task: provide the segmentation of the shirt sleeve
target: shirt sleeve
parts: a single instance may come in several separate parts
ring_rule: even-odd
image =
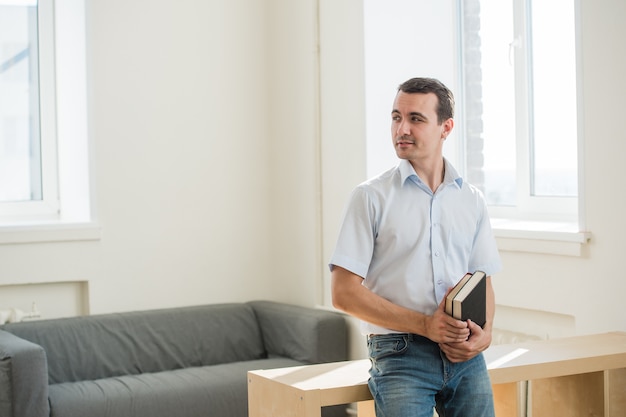
[[[491,226],[486,203],[482,195],[479,202],[482,211],[478,221],[476,233],[469,265],[471,271],[480,270],[484,272],[489,276],[494,274],[500,271],[502,267],[500,256]]]
[[[368,196],[366,187],[360,186],[353,191],[347,204],[339,231],[337,242],[329,266],[332,272],[333,266],[339,266],[353,273],[365,278],[368,272],[372,257],[376,233],[376,211],[372,199]]]

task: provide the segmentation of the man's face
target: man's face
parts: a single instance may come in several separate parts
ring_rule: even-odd
[[[449,134],[453,126],[453,120],[449,119],[438,125],[436,110],[439,101],[434,93],[422,94],[410,94],[399,91],[394,101],[392,113],[391,133],[394,147],[399,158],[412,161],[426,160],[435,157],[439,159],[442,155],[442,150],[445,137]]]

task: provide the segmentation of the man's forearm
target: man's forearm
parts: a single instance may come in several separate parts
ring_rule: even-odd
[[[427,316],[423,314],[397,305],[377,295],[362,285],[363,278],[344,269],[334,266],[332,274],[332,292],[333,306],[357,318],[372,324],[399,332],[413,333],[425,335]]]
[[[455,319],[444,312],[443,306],[444,300],[433,315],[427,315],[395,304],[374,293],[362,285],[363,278],[339,267],[334,267],[332,274],[332,290],[333,306],[355,317],[371,324],[398,332],[418,334],[439,343],[444,342],[451,343],[466,340],[469,334],[466,323]]]

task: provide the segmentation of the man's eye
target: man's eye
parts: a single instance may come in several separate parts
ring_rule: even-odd
[[[392,121],[399,121],[400,119],[400,117],[398,116],[392,116]]]

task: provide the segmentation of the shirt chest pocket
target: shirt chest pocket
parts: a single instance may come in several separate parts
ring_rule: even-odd
[[[433,236],[433,242],[438,241],[444,252],[449,260],[453,260],[462,264],[467,264],[469,257],[473,250],[474,241],[476,233],[475,221],[469,220],[459,221],[460,219],[454,219],[448,222],[442,222],[438,230],[439,236]]]

